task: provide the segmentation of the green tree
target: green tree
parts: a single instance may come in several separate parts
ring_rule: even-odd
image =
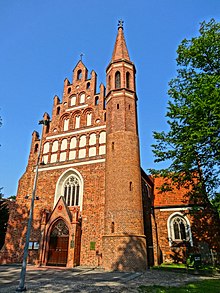
[[[220,24],[213,19],[208,22],[201,22],[199,30],[199,35],[189,40],[184,39],[179,46],[177,50],[177,76],[169,82],[169,87],[168,94],[170,98],[168,104],[167,113],[169,129],[168,132],[153,132],[156,143],[152,145],[155,158],[155,162],[168,162],[168,167],[160,170],[151,170],[152,174],[158,175],[172,180],[173,184],[178,186],[188,188],[188,194],[195,199],[200,195],[210,196],[214,196],[219,186],[220,180],[219,174],[220,160]],[[162,191],[171,188],[169,179],[161,188]]]
[[[212,205],[215,207],[218,212],[220,218],[220,193],[216,193],[215,197],[211,200]]]
[[[1,189],[0,187],[0,250],[4,244],[5,236],[7,228],[7,224],[9,216],[9,212],[8,207],[7,200],[3,199],[2,187]]]

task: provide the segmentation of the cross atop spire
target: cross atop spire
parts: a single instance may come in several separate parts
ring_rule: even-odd
[[[80,59],[82,62],[82,57],[85,55],[82,53],[80,55]]]
[[[123,26],[124,22],[121,18],[121,20],[118,20],[118,29],[121,28],[123,29]]]
[[[112,57],[112,61],[116,61],[122,59],[129,61],[131,61],[130,60],[126,44],[125,37],[124,39],[123,25],[124,21],[123,20],[119,20],[118,23],[118,32],[116,40]]]

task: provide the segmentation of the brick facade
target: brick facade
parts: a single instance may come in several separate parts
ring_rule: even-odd
[[[37,131],[33,132],[29,158],[26,171],[19,181],[16,201],[11,209],[5,243],[0,253],[0,263],[22,262],[28,218],[39,150],[40,154],[35,204],[30,242],[28,261],[40,265],[62,265],[69,267],[80,265],[91,266],[102,266],[107,270],[137,271],[164,261],[175,261],[175,257],[184,260],[186,249],[185,243],[173,241],[176,219],[185,225],[187,235],[183,235],[191,246],[199,246],[199,243],[207,243],[210,248],[219,251],[219,223],[210,207],[201,206],[196,216],[190,213],[192,206],[184,196],[184,190],[176,190],[172,193],[160,194],[157,190],[163,179],[153,179],[140,168],[140,157],[137,118],[137,101],[135,79],[135,66],[130,60],[123,32],[123,27],[119,27],[112,58],[106,70],[106,90],[102,83],[97,91],[97,77],[94,70],[88,77],[88,70],[80,59],[73,71],[72,82],[65,78],[62,99],[57,96],[54,97],[52,115],[45,113],[43,118],[50,121],[49,125],[43,125],[41,138]]]
[[[197,252],[203,254],[206,249],[206,254],[205,259],[208,253],[209,255],[211,250],[218,255],[218,261],[220,261],[219,257],[220,247],[220,222],[218,214],[213,208],[210,203],[206,201],[205,203],[201,201],[195,205],[186,195],[187,191],[183,189],[175,189],[169,192],[161,193],[157,189],[163,182],[163,178],[155,178],[153,186],[154,190],[152,200],[153,211],[152,220],[154,244],[154,248],[157,247],[154,251],[155,263],[170,262],[181,262],[186,260],[188,254]],[[189,232],[188,241],[176,240],[175,241],[171,239],[172,233],[171,228],[169,225],[173,217],[180,217],[185,219],[187,223],[187,228]]]

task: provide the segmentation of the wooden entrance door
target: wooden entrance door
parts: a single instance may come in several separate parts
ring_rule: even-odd
[[[69,236],[69,232],[68,228],[63,220],[58,220],[53,227],[51,232],[49,244],[49,248],[47,260],[47,265],[58,266],[66,266],[68,257],[68,252]]]

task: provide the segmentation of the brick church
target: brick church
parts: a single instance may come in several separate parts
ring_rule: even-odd
[[[28,261],[37,265],[74,267],[79,265],[88,266],[100,266],[108,270],[140,271],[159,263],[183,260],[187,249],[195,249],[201,252],[219,252],[220,235],[217,216],[206,203],[198,206],[196,215],[191,213],[192,205],[185,199],[183,190],[176,190],[161,195],[156,188],[161,184],[161,179],[149,177],[140,166],[140,157],[137,118],[136,70],[134,64],[130,59],[126,44],[122,22],[120,21],[112,57],[106,69],[106,87],[102,84],[97,89],[97,76],[94,70],[90,74],[81,59],[73,70],[72,80],[65,79],[62,100],[58,96],[54,96],[52,115],[45,113],[43,117],[45,122],[41,138],[36,131],[33,132],[29,158],[26,170],[19,182],[16,200],[10,214],[4,245],[0,252],[0,263],[18,263],[22,261],[29,212],[38,156],[40,153],[36,195],[31,233],[30,237]]]

